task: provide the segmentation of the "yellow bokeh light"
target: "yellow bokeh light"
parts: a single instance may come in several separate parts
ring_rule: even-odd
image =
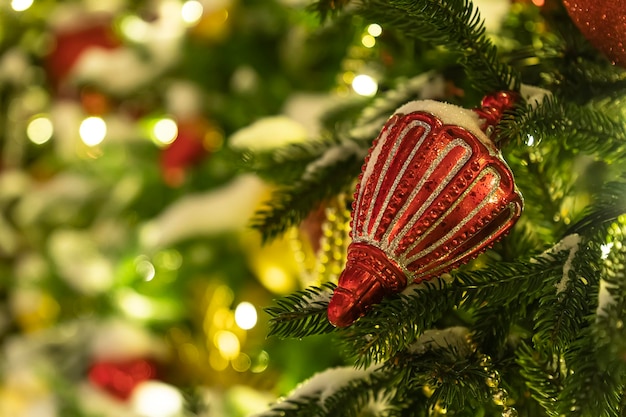
[[[370,76],[365,74],[360,74],[355,77],[352,82],[352,87],[355,92],[360,95],[365,96],[372,96],[376,94],[378,87],[377,82]]]
[[[367,28],[367,30],[368,34],[374,37],[377,37],[381,35],[382,33],[382,28],[379,24],[373,23],[375,24],[370,24]]]
[[[12,9],[19,12],[24,11],[28,9],[32,6],[33,2],[33,0],[11,0],[11,5]]]
[[[222,371],[226,369],[228,367],[229,361],[222,356],[222,355],[215,351],[212,351],[209,356],[209,363],[211,367],[212,368],[217,371]]]
[[[89,117],[83,120],[80,125],[79,130],[80,137],[83,142],[88,146],[95,146],[101,143],[104,139],[106,135],[107,131],[107,127],[105,122],[102,118],[93,116],[95,117]]]
[[[273,292],[280,293],[285,293],[294,286],[292,277],[286,270],[278,266],[269,265],[261,269],[259,276],[259,279],[266,288]]]
[[[364,46],[368,48],[372,48],[376,43],[376,38],[371,35],[367,34],[362,37],[361,42],[363,45]]]
[[[225,330],[221,330],[216,333],[214,339],[214,343],[220,352],[223,357],[227,359],[234,359],[239,355],[240,351],[240,343],[238,337],[233,333],[229,331]]]
[[[252,329],[256,325],[258,317],[256,309],[252,303],[246,302],[242,302],[235,308],[235,321],[238,326],[242,329],[247,330]]]
[[[153,130],[154,136],[158,143],[166,145],[172,143],[176,138],[178,134],[178,127],[175,121],[168,118],[164,118],[155,123]]]
[[[189,0],[184,3],[181,10],[181,16],[183,21],[188,24],[193,24],[200,20],[202,16],[203,12],[203,7],[201,3],[195,0]]]
[[[39,116],[31,120],[28,125],[26,132],[29,139],[34,143],[40,145],[47,142],[52,137],[53,133],[53,125],[51,121],[48,117],[43,116]]]

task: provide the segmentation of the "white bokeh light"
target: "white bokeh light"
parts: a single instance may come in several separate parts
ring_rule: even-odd
[[[365,96],[372,96],[376,94],[378,87],[377,82],[370,76],[365,74],[362,74],[355,76],[352,82],[352,87],[355,92],[360,95]]]
[[[102,118],[98,117],[88,117],[81,122],[79,129],[80,138],[86,145],[91,146],[95,146],[101,143],[104,139],[106,135],[107,131],[107,127],[105,122]]]
[[[173,142],[176,138],[178,134],[178,128],[176,123],[173,119],[165,118],[158,121],[154,126],[153,131],[155,139],[161,144],[169,144]]]
[[[181,16],[183,21],[188,24],[193,24],[200,20],[202,16],[203,12],[203,6],[199,1],[195,0],[189,0],[184,3],[181,9]]]
[[[235,308],[235,321],[238,326],[243,329],[246,330],[252,329],[256,324],[258,318],[256,309],[252,303],[246,302],[242,302]]]
[[[40,145],[47,142],[52,137],[53,133],[53,125],[51,121],[48,117],[43,116],[39,116],[31,120],[28,125],[26,131],[28,138],[34,143]]]
[[[32,6],[33,2],[33,0],[12,0],[11,2],[11,6],[14,11],[18,11],[19,12],[24,11],[28,9]]]
[[[183,409],[183,396],[174,386],[157,381],[145,381],[138,385],[134,390],[131,399],[131,403],[133,410],[143,417],[170,417],[179,416]]]

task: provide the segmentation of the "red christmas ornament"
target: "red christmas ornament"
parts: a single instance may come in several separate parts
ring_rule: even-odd
[[[156,365],[153,361],[145,359],[128,359],[116,361],[100,361],[93,364],[88,373],[89,380],[95,385],[114,396],[122,400],[128,399],[137,385],[144,381],[156,378],[157,371]]]
[[[162,151],[160,163],[162,170],[163,176],[167,184],[173,187],[179,186],[184,183],[187,169],[191,166],[198,164],[204,160],[209,152],[215,149],[219,146],[216,141],[217,132],[213,126],[206,120],[201,117],[178,121],[178,133],[176,139]]]
[[[522,212],[522,197],[515,185],[513,175],[494,144],[484,132],[496,125],[503,111],[512,106],[514,99],[512,93],[502,92],[483,98],[482,107],[473,111],[430,100],[411,102],[397,110],[384,126],[366,160],[356,189],[352,213],[352,241],[348,248],[347,262],[328,307],[328,317],[333,326],[346,327],[366,313],[371,305],[378,303],[386,296],[404,290],[408,284],[430,280],[472,259],[508,232]]]
[[[570,16],[584,36],[598,49],[616,64],[626,67],[626,3],[622,0],[564,0],[564,4]]]
[[[53,48],[46,58],[46,67],[51,80],[56,89],[60,89],[63,83],[70,73],[82,55],[88,50],[92,48],[115,49],[121,45],[121,41],[116,37],[111,24],[111,20],[109,17],[85,16],[82,24],[68,29],[59,30],[55,34]]]

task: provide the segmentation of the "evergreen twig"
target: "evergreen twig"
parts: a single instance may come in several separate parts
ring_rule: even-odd
[[[276,305],[265,309],[266,312],[271,316],[268,337],[275,336],[282,338],[300,338],[313,335],[328,333],[336,329],[328,322],[326,311],[331,293],[336,286],[331,283],[327,283],[319,287],[310,287],[302,291],[297,292],[276,301]]]
[[[486,36],[484,25],[479,12],[470,0],[444,0],[440,1],[424,0],[417,1],[409,0],[398,0],[387,2],[380,0],[366,0],[359,12],[367,17],[374,18],[384,26],[392,27],[407,36],[443,46],[462,55],[461,63],[474,87],[484,93],[501,90],[519,90],[519,77],[511,67],[498,60],[496,48]]]

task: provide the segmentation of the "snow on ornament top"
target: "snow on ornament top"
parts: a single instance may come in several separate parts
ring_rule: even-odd
[[[366,158],[355,194],[352,213],[351,243],[348,248],[347,262],[328,307],[328,319],[334,326],[347,327],[387,295],[400,292],[410,283],[419,283],[436,277],[472,259],[509,231],[521,214],[523,203],[522,197],[514,182],[512,172],[487,134],[498,122],[503,112],[514,105],[515,96],[506,91],[484,97],[481,108],[470,110],[448,104],[428,100],[406,103],[386,123]]]

